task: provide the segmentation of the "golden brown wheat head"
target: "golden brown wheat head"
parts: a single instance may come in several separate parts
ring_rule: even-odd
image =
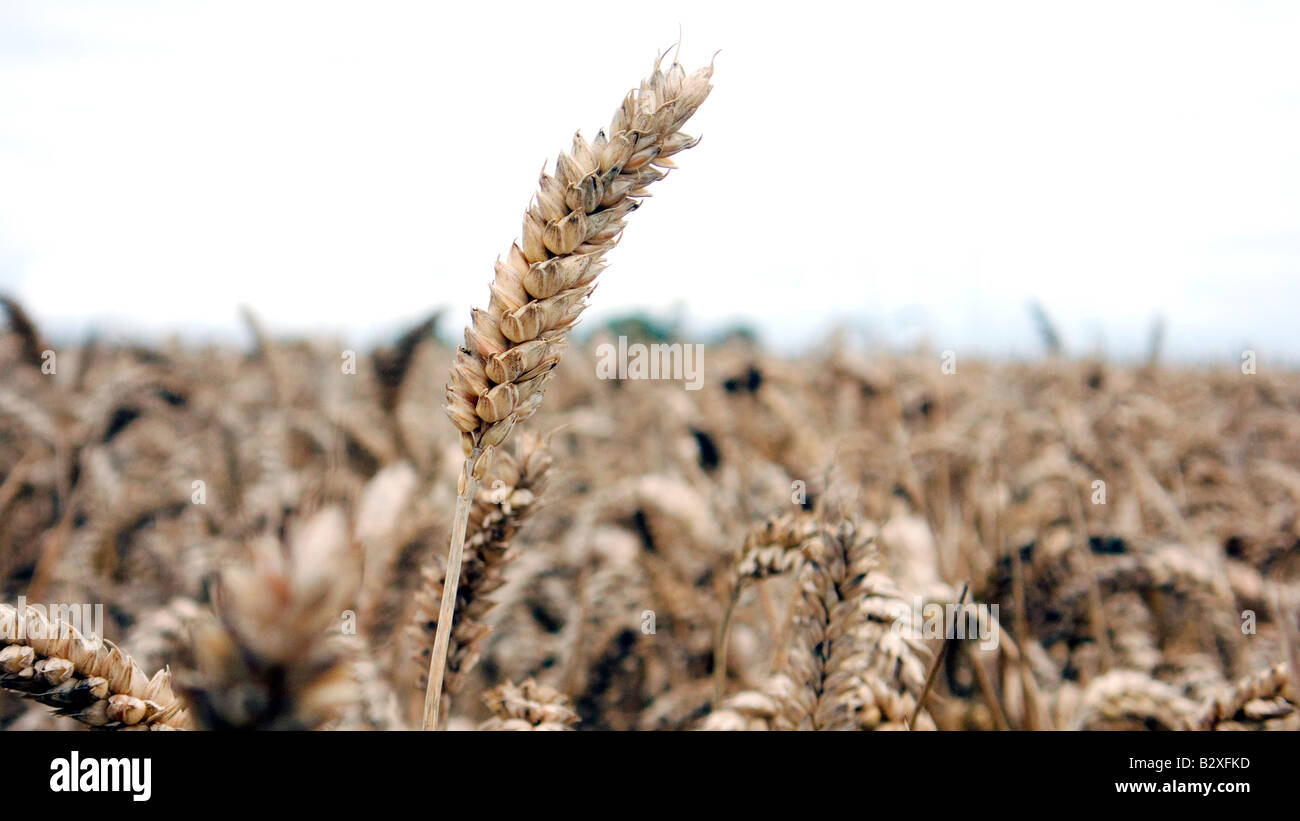
[[[448,415],[461,433],[467,457],[503,443],[515,424],[535,412],[563,348],[568,331],[576,323],[604,265],[604,255],[617,244],[626,217],[648,193],[647,186],[663,178],[674,165],[670,157],[698,142],[680,130],[709,94],[712,66],[687,74],[676,61],[664,71],[658,61],[651,76],[626,96],[607,130],[600,131],[591,143],[577,133],[570,151],[558,156],[553,174],[542,173],[536,198],[525,214],[522,237],[498,263],[487,311],[474,309],[446,389]]]

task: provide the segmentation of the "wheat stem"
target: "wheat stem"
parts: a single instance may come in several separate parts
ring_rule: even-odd
[[[484,463],[477,448],[464,464],[454,517],[453,527],[434,645],[430,660],[424,707],[423,730],[434,730],[438,728],[440,702],[464,550],[465,535],[472,502],[478,486],[474,465]]]
[[[906,727],[909,731],[913,729],[918,716],[924,707],[935,680],[937,672],[945,657],[952,639],[945,639],[941,644],[932,661],[916,704],[907,722]],[[965,582],[956,601],[959,609],[963,604],[969,587],[969,582]]]
[[[734,585],[723,615],[714,662],[714,694],[713,705],[720,705],[725,691],[727,672],[727,662],[730,626],[735,607],[739,599],[741,591],[741,582],[739,578]]]

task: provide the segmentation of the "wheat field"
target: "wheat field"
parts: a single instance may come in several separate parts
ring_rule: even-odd
[[[1300,649],[1300,373],[1267,367],[1124,364],[1067,356],[1045,331],[1052,353],[1039,361],[984,361],[944,352],[871,350],[830,329],[811,353],[771,352],[745,333],[715,340],[702,351],[700,380],[604,378],[600,358],[626,334],[608,324],[581,338],[571,332],[631,212],[695,140],[680,129],[707,97],[711,72],[660,63],[591,142],[579,137],[542,180],[523,227],[463,335],[440,311],[374,351],[353,351],[331,338],[280,339],[246,311],[249,346],[97,342],[52,347],[36,321],[10,299],[0,358],[0,726],[9,729],[340,729],[635,730],[1300,729],[1293,673]],[[56,604],[102,604],[102,640],[82,629],[47,635]],[[630,343],[695,344],[645,334]]]
[[[1127,366],[1056,358],[1034,363],[966,363],[943,375],[938,356],[856,351],[830,340],[820,352],[792,361],[739,339],[710,347],[701,391],[670,381],[596,379],[591,342],[571,349],[536,414],[494,462],[471,508],[445,692],[447,727],[648,729],[907,726],[943,640],[889,629],[909,619],[914,598],[948,604],[969,583],[968,601],[999,605],[999,642],[953,641],[936,670],[915,728],[1295,728],[1297,719],[1289,676],[1300,552],[1300,382],[1295,375]],[[8,643],[3,658],[2,725],[11,728],[94,726],[418,728],[463,450],[434,400],[451,353],[424,326],[396,344],[359,357],[355,373],[343,373],[337,343],[264,337],[251,349],[90,345],[61,352],[57,376],[43,374],[24,354],[24,336],[8,332],[0,345],[0,552],[4,602],[105,602],[105,635],[135,661],[130,679],[58,647]],[[724,664],[718,661],[719,627],[734,596]],[[1105,504],[1093,503],[1095,481],[1105,481]]]

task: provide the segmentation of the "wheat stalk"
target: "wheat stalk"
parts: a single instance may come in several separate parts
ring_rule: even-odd
[[[170,672],[165,669],[147,677],[138,664],[109,641],[88,638],[70,624],[51,623],[41,611],[29,606],[21,618],[16,608],[0,603],[0,687],[34,699],[93,727],[109,728],[189,729],[190,718],[173,691]]]
[[[936,675],[945,657],[952,639],[944,640],[933,657],[920,694],[916,700],[916,705],[907,722],[906,727],[909,731],[914,728],[918,717],[921,711],[926,705],[927,698],[933,687]],[[960,607],[964,603],[969,585],[965,582],[956,598],[956,604]]]
[[[438,628],[430,663],[424,713],[424,729],[436,729],[469,508],[478,483],[485,476],[492,451],[505,441],[516,424],[536,412],[564,346],[567,333],[577,321],[604,265],[603,256],[617,243],[626,217],[648,193],[646,188],[674,167],[671,157],[698,142],[680,130],[709,94],[712,65],[688,75],[676,61],[665,72],[660,58],[649,78],[626,96],[608,128],[589,143],[577,133],[570,152],[559,154],[553,174],[541,173],[539,191],[525,215],[521,240],[497,264],[488,310],[473,310],[446,389],[446,412],[461,434],[465,461],[461,471]]]

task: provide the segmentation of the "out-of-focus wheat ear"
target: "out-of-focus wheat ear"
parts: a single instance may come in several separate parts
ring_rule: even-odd
[[[701,721],[699,729],[709,731],[764,731],[772,729],[773,721],[781,709],[777,698],[766,692],[751,690],[745,690],[731,696]]]
[[[159,669],[169,664],[176,665],[188,650],[191,624],[202,617],[204,607],[191,598],[178,597],[166,604],[148,611],[135,623],[123,640],[123,644],[131,648],[133,656],[144,669]]]
[[[1072,730],[1185,730],[1195,712],[1195,705],[1170,685],[1136,671],[1115,669],[1090,681],[1081,697],[1079,709],[1072,722]]]
[[[149,677],[133,660],[109,641],[87,637],[71,624],[49,621],[43,612],[30,607],[22,615],[11,605],[0,604],[0,687],[54,708],[60,714],[70,716],[88,725],[108,729],[188,729],[192,725],[181,700],[174,694],[170,672],[164,669]]]
[[[506,683],[490,690],[482,698],[494,715],[480,725],[479,729],[491,731],[561,731],[572,730],[572,725],[579,720],[568,698],[555,689],[540,684],[530,678],[518,685]]]
[[[431,338],[443,312],[438,309],[418,324],[403,332],[391,346],[378,348],[371,354],[380,395],[380,405],[390,414],[396,410],[412,362],[420,344]]]
[[[35,323],[20,304],[9,296],[0,295],[0,307],[4,308],[8,316],[10,326],[22,341],[22,359],[34,367],[40,369],[43,363],[43,353],[48,347]]]
[[[216,615],[194,625],[194,669],[178,677],[199,725],[211,729],[315,729],[338,717],[354,694],[355,684],[347,651],[331,639],[352,599],[359,568],[343,514],[338,508],[326,508],[292,529],[286,545],[267,536],[250,543],[248,561],[224,569],[216,592]]]
[[[714,680],[714,705],[721,705],[726,686],[728,649],[731,622],[734,611],[745,586],[784,573],[793,567],[799,559],[804,542],[817,532],[817,524],[811,516],[789,514],[772,518],[755,527],[747,536],[736,565],[732,588],[719,629],[715,655]]]
[[[265,364],[272,385],[276,406],[283,406],[288,399],[286,386],[289,381],[286,375],[282,354],[256,313],[248,305],[240,305],[239,310],[240,316],[254,339],[256,354]]]
[[[1283,694],[1294,704],[1300,701],[1300,684],[1297,684],[1297,678],[1300,674],[1300,628],[1297,624],[1297,615],[1296,600],[1292,599],[1284,588],[1278,586],[1275,590],[1275,609],[1278,615],[1289,667],[1288,681],[1283,688]]]
[[[339,653],[351,659],[350,670],[353,680],[349,702],[333,729],[346,730],[404,730],[409,728],[402,717],[397,694],[391,682],[383,673],[378,663],[375,649],[365,637],[359,634],[334,634],[330,637],[339,648]]]
[[[541,173],[538,190],[524,217],[522,236],[497,263],[487,310],[474,309],[447,383],[445,412],[460,432],[466,461],[460,476],[438,631],[431,656],[425,704],[424,729],[436,729],[469,507],[494,449],[504,443],[516,425],[531,416],[540,405],[553,368],[558,364],[570,329],[576,324],[604,266],[603,255],[617,244],[626,218],[648,194],[647,187],[667,175],[673,156],[699,142],[680,130],[709,94],[712,65],[689,74],[676,62],[664,69],[660,57],[648,79],[626,95],[608,127],[589,142],[578,133],[569,152],[560,154],[551,173]]]
[[[514,541],[521,526],[539,506],[553,458],[543,439],[524,433],[516,443],[515,453],[499,452],[483,487],[479,487],[470,510],[462,569],[463,580],[458,591],[443,686],[445,696],[456,692],[479,658],[481,644],[491,631],[484,618],[496,603],[492,594],[505,584],[504,571],[515,558]],[[445,584],[445,572],[426,570],[422,584],[416,595],[409,628],[424,661],[437,631],[440,605]]]
[[[774,681],[789,680],[777,689],[781,710],[772,722],[777,729],[904,729],[916,708],[916,696],[924,686],[926,655],[910,606],[904,602],[892,580],[877,569],[876,528],[872,523],[845,519],[834,525],[826,525],[803,545],[804,561],[798,573],[798,591],[791,618],[791,646],[782,673]],[[920,715],[919,726],[931,730],[934,725],[927,714]]]
[[[1283,718],[1295,712],[1296,704],[1288,690],[1291,679],[1287,664],[1280,664],[1245,677],[1235,683],[1224,692],[1209,698],[1189,724],[1189,730],[1246,729],[1268,720]]]

